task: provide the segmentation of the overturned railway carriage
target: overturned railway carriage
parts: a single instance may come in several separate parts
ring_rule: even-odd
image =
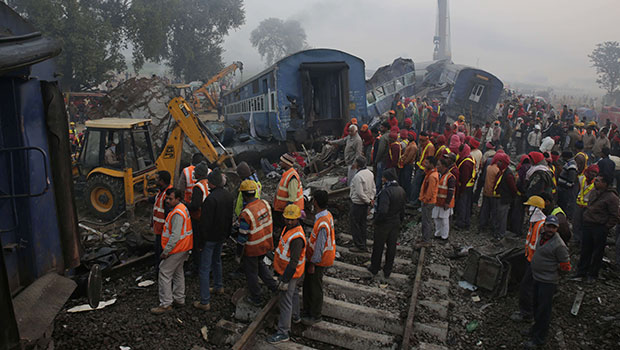
[[[503,90],[503,82],[492,74],[483,70],[443,61],[439,61],[426,66],[423,72],[423,81],[416,88],[416,94],[423,95],[441,100],[443,104],[442,108],[447,114],[448,118],[455,119],[462,114],[475,123],[483,123],[494,118],[494,111]]]
[[[412,60],[398,57],[392,64],[380,67],[366,83],[367,96],[366,94],[368,114],[370,117],[377,116],[389,111],[395,95],[398,93],[402,96],[409,97],[414,95],[415,81],[415,66]]]
[[[227,123],[246,129],[250,135],[267,140],[272,139],[280,141],[293,140],[304,142],[321,135],[339,134],[347,121],[354,117],[362,121],[367,119],[364,61],[359,58],[338,50],[326,49],[312,49],[295,53],[282,59],[264,71],[243,83],[222,97],[223,110]]]

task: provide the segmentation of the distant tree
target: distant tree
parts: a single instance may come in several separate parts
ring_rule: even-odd
[[[125,44],[122,38],[122,16],[128,0],[14,0],[7,3],[16,11],[34,25],[36,29],[60,42],[62,47],[62,53],[57,59],[57,64],[61,75],[61,83],[64,89],[78,91],[94,87],[110,78],[113,71],[120,71],[126,68],[124,59],[120,51]]]
[[[237,28],[245,22],[245,14],[242,0],[132,0],[128,11],[126,24],[128,37],[134,48],[133,55],[133,64],[136,71],[140,69],[146,61],[168,64],[176,76],[182,78],[186,81],[199,80],[205,80],[219,71],[223,65],[221,56],[223,37],[228,33],[230,29]]]
[[[596,69],[598,76],[597,82],[601,88],[607,91],[609,95],[612,95],[620,85],[620,44],[615,41],[609,41],[598,44],[597,46],[589,56],[588,56]]]
[[[299,21],[295,20],[290,20],[284,21],[277,18],[269,18],[262,21],[251,33],[250,41],[253,47],[256,47],[259,53],[268,66],[272,64],[279,59],[285,56],[296,52],[308,47],[306,40],[306,34]]]

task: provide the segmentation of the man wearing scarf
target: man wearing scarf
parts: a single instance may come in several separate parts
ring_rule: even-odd
[[[470,146],[464,143],[460,148],[459,154],[456,161],[459,171],[459,182],[457,186],[456,199],[456,221],[455,225],[457,229],[469,229],[471,216],[471,207],[472,203],[473,187],[475,180],[475,161],[470,155]]]
[[[527,171],[525,179],[526,183],[526,196],[529,197],[534,195],[538,195],[543,192],[547,192],[552,195],[553,183],[553,173],[549,168],[543,154],[539,152],[533,151],[528,154],[532,167]]]

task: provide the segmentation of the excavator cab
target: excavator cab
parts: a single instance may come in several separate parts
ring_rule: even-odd
[[[96,217],[106,220],[113,220],[126,210],[132,212],[135,203],[148,197],[149,188],[155,188],[155,174],[162,169],[171,173],[171,184],[179,173],[184,141],[186,137],[208,160],[224,170],[232,181],[236,173],[228,171],[236,168],[233,156],[220,142],[217,137],[197,118],[184,98],[175,96],[168,104],[170,122],[164,146],[160,154],[156,156],[154,150],[150,132],[151,119],[109,118],[87,121],[85,127],[84,145],[78,163],[80,178],[85,179],[84,187],[84,197],[87,207]]]
[[[117,216],[125,209],[127,204],[133,204],[136,199],[134,195],[127,195],[127,192],[147,194],[148,180],[157,170],[149,128],[152,120],[146,119],[105,118],[86,122],[85,142],[79,160],[81,174],[86,175],[86,184],[85,188],[86,202],[89,209],[100,217],[106,219],[111,219]]]

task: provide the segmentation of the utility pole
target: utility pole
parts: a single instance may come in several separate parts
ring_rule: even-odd
[[[451,61],[450,27],[448,3],[448,0],[438,0],[438,7],[436,27],[436,32],[433,41],[435,45],[433,56],[433,60],[447,60]]]

